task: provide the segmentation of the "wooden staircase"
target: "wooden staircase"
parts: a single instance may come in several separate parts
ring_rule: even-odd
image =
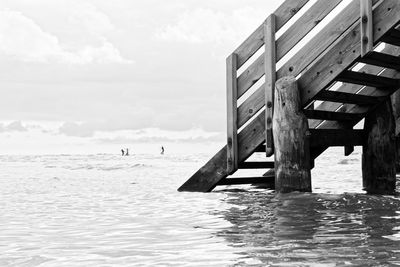
[[[354,0],[332,19],[326,17],[333,12],[337,12],[343,4],[341,0],[319,0],[310,6],[309,0],[287,0],[230,55],[227,60],[228,144],[223,148],[187,181],[177,190],[186,191],[211,192],[217,185],[244,184],[261,184],[274,185],[274,162],[269,161],[259,162],[246,161],[255,153],[265,153],[270,157],[273,151],[272,130],[272,120],[275,80],[288,76],[297,77],[303,111],[308,119],[310,131],[310,166],[314,167],[314,160],[330,146],[344,146],[345,155],[351,154],[356,146],[363,146],[366,141],[365,131],[353,129],[356,124],[389,100],[391,95],[400,88],[400,32],[397,28],[400,21],[400,2],[396,0]],[[260,177],[231,178],[238,169],[260,169]],[[365,33],[361,25],[372,23],[372,33]],[[363,5],[369,2],[371,13],[363,15]],[[311,31],[322,22],[326,24],[317,34]],[[293,16],[307,9],[294,23]],[[300,48],[296,46],[301,40],[305,42]],[[364,51],[369,44],[373,48],[368,51]],[[288,23],[285,31],[278,32]]]

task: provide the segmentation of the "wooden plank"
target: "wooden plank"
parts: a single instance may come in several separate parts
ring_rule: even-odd
[[[265,43],[264,61],[265,73],[265,103],[266,107],[265,111],[266,115],[266,121],[265,123],[266,127],[265,131],[266,149],[266,155],[267,157],[271,156],[274,152],[272,128],[272,124],[274,96],[276,77],[276,53],[275,30],[275,15],[273,14],[267,18],[264,29]]]
[[[314,4],[290,27],[277,39],[277,62],[282,58],[301,40],[333,10],[342,0],[330,0],[328,1],[319,1]]]
[[[367,64],[378,66],[385,68],[389,68],[397,70],[400,70],[400,57],[382,53],[372,51],[367,55],[362,58],[360,58],[359,62]]]
[[[327,111],[315,110],[303,110],[304,115],[305,114],[307,118],[311,119],[324,120],[345,121],[354,121],[359,120],[365,115],[361,113],[359,114],[354,113],[336,112]]]
[[[300,97],[296,79],[293,77],[285,77],[277,81],[276,86],[275,104],[273,122],[274,126],[273,130],[275,150],[275,190],[279,193],[285,193],[294,191],[307,192],[311,192],[310,153],[308,123],[307,118],[300,112],[301,106]]]
[[[251,184],[269,184],[272,186],[273,186],[275,182],[274,180],[274,176],[262,176],[260,177],[241,177],[224,179],[219,182],[218,185],[232,185]]]
[[[238,98],[239,98],[245,94],[249,88],[250,88],[263,76],[265,72],[264,61],[264,52],[260,57],[256,59],[256,61],[251,64],[244,72],[239,75],[238,80]]]
[[[227,162],[226,158],[227,154],[227,146],[225,146],[214,156],[201,168],[188,179],[182,186],[178,188],[178,191],[199,192],[208,192],[212,191],[220,180],[223,179],[229,175],[227,171]]]
[[[351,31],[337,41],[333,47],[332,47],[311,66],[308,69],[299,79],[299,82],[302,94],[302,102],[304,106],[311,102],[316,94],[321,90],[327,87],[341,72],[349,67],[360,56],[360,34],[359,23],[356,23]],[[374,35],[376,44],[382,36],[397,24],[400,16],[400,6],[396,0],[385,0],[379,4],[373,12],[374,28]]]
[[[243,162],[239,164],[239,169],[269,169],[274,168],[274,162]]]
[[[246,122],[250,119],[264,106],[265,106],[265,84],[263,84],[251,95],[239,106],[237,114],[238,118],[238,128],[242,127]]]
[[[263,46],[264,42],[264,24],[262,24],[233,52],[238,55],[238,66],[239,68],[255,53]],[[274,13],[277,18],[276,23],[276,32],[293,17],[309,0],[286,0]]]
[[[343,129],[310,129],[311,137],[311,147],[332,146],[363,146],[365,139],[365,135],[363,130]]]
[[[237,134],[238,130],[237,121],[237,65],[237,54],[231,54],[227,59],[226,63],[227,73],[227,153],[227,169],[228,173],[232,173],[236,171],[238,167],[238,143]]]
[[[400,80],[391,78],[363,73],[352,71],[343,71],[336,79],[337,81],[356,84],[373,87],[380,88],[391,88],[396,87],[400,84]]]
[[[316,100],[325,101],[337,102],[342,103],[346,103],[362,105],[374,105],[382,101],[382,97],[375,97],[362,95],[358,94],[354,94],[337,91],[322,90],[316,97]]]
[[[373,27],[372,6],[372,0],[360,0],[360,7],[361,39],[361,57],[362,57],[366,56],[369,52],[373,51]]]
[[[238,135],[239,151],[239,162],[246,160],[250,156],[251,156],[258,147],[265,142],[265,113],[261,112],[258,116],[253,119]]]

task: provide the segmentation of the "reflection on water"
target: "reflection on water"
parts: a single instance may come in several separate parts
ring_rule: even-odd
[[[226,220],[232,223],[231,227],[217,232],[216,235],[224,237],[233,247],[243,247],[242,260],[264,265],[279,266],[305,266],[323,264],[322,266],[385,266],[400,265],[400,199],[392,197],[383,197],[352,194],[331,195],[294,193],[276,196],[272,194],[260,191],[239,193],[228,193],[229,197],[225,201],[234,206],[228,210],[221,212]]]
[[[400,197],[369,196],[362,193],[359,166],[359,154],[355,153],[347,159],[346,163],[338,164],[343,159],[335,153],[321,156],[313,173],[314,194],[296,193],[277,195],[272,191],[256,189],[250,186],[237,188],[222,187],[212,194],[190,193],[179,193],[175,189],[210,156],[189,155],[173,156],[135,155],[131,157],[108,155],[11,156],[0,156],[0,261],[1,266],[205,266],[400,266]]]

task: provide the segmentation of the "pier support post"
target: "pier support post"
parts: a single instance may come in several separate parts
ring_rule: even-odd
[[[301,104],[299,92],[296,79],[293,77],[284,77],[276,82],[274,111],[273,122],[273,135],[275,151],[275,188],[277,192],[284,193],[294,191],[311,192],[310,154],[310,136],[307,119],[301,111]]]
[[[391,97],[391,101],[393,110],[393,114],[396,125],[395,125],[396,145],[397,154],[396,165],[396,172],[400,174],[400,90],[397,90]]]
[[[396,184],[396,154],[395,123],[390,100],[388,100],[366,117],[364,127],[367,139],[363,147],[362,164],[363,187],[368,193],[377,194],[392,194],[395,192]]]

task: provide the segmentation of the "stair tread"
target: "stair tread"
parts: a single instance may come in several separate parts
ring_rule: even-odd
[[[272,175],[268,176],[250,177],[228,177],[218,182],[218,185],[231,185],[248,184],[267,183],[274,183],[274,181],[275,177]]]
[[[366,56],[359,59],[359,62],[363,63],[382,67],[387,68],[398,70],[400,70],[400,57],[382,53],[376,52],[372,51],[374,52],[371,52],[367,55]]]
[[[303,110],[303,111],[307,118],[311,119],[324,120],[345,121],[356,121],[361,119],[366,115],[363,113],[353,113],[337,112],[318,110]]]
[[[340,81],[341,82],[357,84],[361,85],[374,87],[381,88],[395,88],[399,86],[400,86],[400,80],[386,77],[373,75],[371,74],[363,73],[352,71],[346,70],[348,71],[343,71],[336,79],[336,81]]]
[[[335,91],[323,90],[316,96],[316,100],[325,101],[344,103],[352,104],[365,105],[374,105],[379,103],[385,98],[381,97],[367,96],[358,94],[354,94],[350,93]]]

